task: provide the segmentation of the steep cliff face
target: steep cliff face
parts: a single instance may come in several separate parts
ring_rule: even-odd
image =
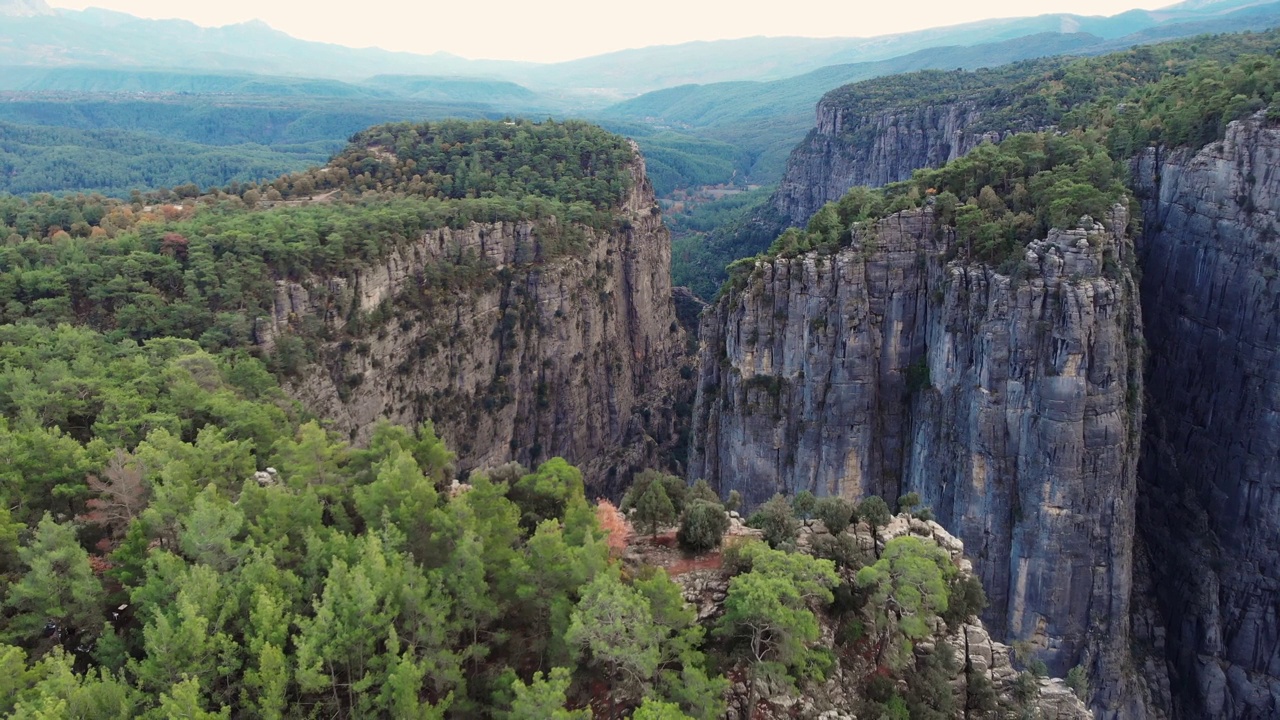
[[[987,139],[998,140],[1000,135],[973,132],[970,128],[982,117],[983,104],[975,101],[917,105],[865,113],[825,98],[817,107],[817,124],[789,157],[786,173],[770,203],[790,225],[803,226],[824,204],[838,199],[854,186],[880,186],[908,178],[918,168],[939,166],[964,154]]]
[[[1168,624],[1168,642],[1184,717],[1275,718],[1280,712],[1280,458],[1280,252],[1277,246],[1277,213],[1280,209],[1280,131],[1261,116],[1229,125],[1225,140],[1196,151],[1160,152],[1152,149],[1134,161],[1134,176],[1144,201],[1146,231],[1141,244],[1142,290],[1149,351],[1147,440],[1142,458],[1141,526],[1151,551],[1154,587]]]
[[[1105,715],[1132,713],[1139,694],[1128,666],[1128,621],[1142,381],[1141,322],[1125,213],[1117,209],[1108,231],[1094,224],[1033,242],[1013,276],[954,259],[954,238],[926,206],[856,229],[852,246],[828,257],[814,253],[760,262],[745,286],[727,294],[703,315],[690,477],[705,477],[723,492],[738,488],[749,503],[759,503],[776,492],[894,498],[915,490],[968,548],[991,601],[985,620],[995,636],[1030,638],[1056,674],[1083,663],[1107,683],[1094,700]]]
[[[380,417],[409,424],[432,418],[440,435],[457,451],[462,469],[496,465],[513,459],[529,465],[559,455],[580,466],[596,491],[612,491],[633,469],[660,462],[659,454],[677,444],[679,431],[675,409],[690,393],[679,375],[687,335],[677,322],[670,285],[670,242],[638,154],[631,168],[632,189],[617,210],[613,230],[602,231],[555,221],[492,223],[433,231],[395,250],[380,263],[347,276],[278,283],[274,314],[259,326],[260,341],[269,347],[288,328],[309,323],[346,336],[320,348],[322,372],[307,372],[289,390],[308,407],[354,438],[362,438]],[[576,233],[580,251],[548,258],[541,247],[548,234],[563,236]],[[466,276],[440,290],[440,275]]]

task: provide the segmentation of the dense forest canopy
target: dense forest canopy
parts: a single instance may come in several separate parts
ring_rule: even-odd
[[[451,717],[540,718],[614,716],[709,719],[723,716],[728,683],[722,673],[750,673],[784,684],[822,681],[844,654],[879,653],[883,669],[863,678],[868,713],[899,707],[941,718],[952,711],[950,681],[961,668],[943,651],[913,659],[911,648],[939,621],[955,627],[982,606],[980,587],[931,542],[909,537],[890,541],[877,561],[842,534],[804,554],[796,551],[794,511],[780,499],[754,519],[774,548],[755,540],[725,550],[729,581],[723,618],[705,627],[664,570],[619,561],[627,526],[610,504],[587,502],[579,471],[557,457],[532,470],[510,464],[456,483],[451,453],[426,425],[412,430],[382,423],[365,447],[352,447],[327,432],[285,397],[262,363],[237,350],[210,354],[191,341],[160,337],[141,344],[66,325],[48,328],[27,323],[0,326],[0,487],[0,712],[15,717]],[[719,499],[674,477],[649,472],[626,500],[638,522],[659,497],[685,534],[690,518],[725,517]],[[886,611],[904,571],[926,584],[928,595]],[[848,525],[855,508],[828,500],[797,510]],[[818,614],[838,621],[843,635],[835,645],[819,637]],[[724,524],[705,541],[719,546]],[[886,677],[906,683],[905,696]]]
[[[789,257],[812,250],[830,254],[853,241],[852,228],[858,223],[878,220],[900,211],[925,206],[933,207],[940,224],[956,228],[957,241],[969,258],[999,266],[1006,272],[1018,261],[1030,240],[1045,236],[1050,228],[1073,228],[1083,215],[1102,221],[1110,216],[1113,205],[1127,202],[1123,167],[1111,158],[1097,135],[1080,131],[1072,134],[1027,133],[1014,135],[998,145],[986,144],[940,168],[917,170],[911,180],[877,189],[855,187],[839,201],[825,205],[803,229],[790,228],[775,240],[767,255]],[[730,266],[736,277],[755,265],[752,258]]]
[[[252,346],[254,320],[270,311],[276,280],[333,275],[369,264],[392,249],[436,228],[461,228],[470,223],[530,221],[537,243],[525,257],[532,263],[581,250],[587,229],[610,229],[615,221],[614,210],[632,183],[633,150],[623,139],[582,123],[489,122],[472,124],[457,122],[382,126],[356,136],[350,148],[326,166],[280,178],[270,184],[236,184],[206,194],[192,184],[128,204],[97,196],[0,198],[0,322],[81,323],[117,338],[179,337],[197,340],[209,350]],[[484,279],[487,260],[465,255],[441,259],[442,267],[418,279],[423,292],[444,291]],[[286,342],[274,368],[296,368],[299,359]]]
[[[332,142],[318,142],[301,145],[267,147],[256,143],[216,146],[120,130],[88,130],[20,125],[0,121],[0,191],[16,194],[67,191],[127,196],[130,190],[169,187],[194,183],[203,188],[270,178],[323,163],[335,149]]]

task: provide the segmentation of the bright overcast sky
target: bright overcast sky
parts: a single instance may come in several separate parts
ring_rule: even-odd
[[[337,3],[291,0],[225,0],[176,3],[171,0],[48,0],[50,5],[74,9],[97,6],[150,18],[180,17],[208,27],[259,19],[295,37],[358,47],[370,46],[427,54],[441,50],[465,57],[553,62],[628,48],[761,35],[825,37],[881,35],[998,17],[1015,17],[1062,11],[1086,15],[1110,15],[1137,7],[1149,9],[1168,5],[1177,0],[983,0],[974,3],[951,0],[913,0],[907,3],[878,0],[643,0],[634,3],[599,0],[371,0]]]

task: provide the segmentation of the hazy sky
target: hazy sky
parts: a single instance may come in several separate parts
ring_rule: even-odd
[[[915,0],[889,3],[883,0],[614,0],[363,0],[337,3],[291,0],[224,0],[178,3],[168,0],[48,0],[53,6],[77,9],[94,5],[154,19],[180,17],[208,27],[259,19],[298,38],[362,47],[370,46],[421,53],[444,51],[471,58],[559,61],[633,47],[762,35],[823,37],[880,35],[997,17],[1015,17],[1066,11],[1086,15],[1111,15],[1134,7],[1153,8],[1172,4],[1175,0],[989,0],[962,2],[955,0]]]

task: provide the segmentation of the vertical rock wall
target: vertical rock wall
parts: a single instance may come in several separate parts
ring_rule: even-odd
[[[751,504],[780,491],[856,497],[920,492],[944,525],[965,541],[992,602],[984,619],[998,637],[1029,637],[1056,674],[1082,662],[1110,681],[1097,698],[1100,708],[1118,715],[1134,696],[1128,663],[1128,625],[1141,392],[1141,321],[1124,212],[1109,219],[1114,232],[1093,224],[1034,242],[1012,277],[985,266],[951,260],[952,238],[928,210],[903,212],[857,232],[852,246],[826,258],[816,253],[761,262],[745,286],[726,295],[704,315],[690,477],[705,477],[723,492],[737,488]]]
[[[824,101],[817,106],[817,125],[790,155],[784,177],[770,203],[791,225],[803,226],[825,203],[840,199],[853,186],[879,186],[909,178],[914,170],[925,167],[936,167],[963,155],[987,139],[998,139],[999,135],[976,133],[969,130],[982,117],[982,106],[976,102],[944,103],[863,113]]]
[[[1280,131],[1260,116],[1230,125],[1225,140],[1199,150],[1168,153],[1151,150],[1134,162],[1134,177],[1144,197],[1145,233],[1140,247],[1143,301],[1149,350],[1147,439],[1141,470],[1140,526],[1152,559],[1153,586],[1165,619],[1182,717],[1280,718],[1280,226]]]
[[[687,334],[677,323],[670,284],[670,241],[637,154],[631,192],[618,209],[612,231],[557,225],[554,221],[481,224],[435,231],[393,252],[379,264],[349,276],[279,284],[275,312],[260,323],[259,340],[270,347],[285,330],[316,322],[341,339],[320,347],[322,371],[306,373],[288,388],[303,404],[355,439],[364,437],[380,417],[408,425],[434,418],[438,432],[458,453],[461,468],[493,466],[514,459],[530,465],[557,455],[579,464],[596,492],[612,492],[637,468],[659,465],[681,438],[676,406],[689,400],[688,383],[680,378]],[[546,259],[539,244],[548,233],[581,233],[583,251]],[[463,272],[448,262],[468,257],[475,276],[464,285],[443,293],[431,290],[434,274]]]

